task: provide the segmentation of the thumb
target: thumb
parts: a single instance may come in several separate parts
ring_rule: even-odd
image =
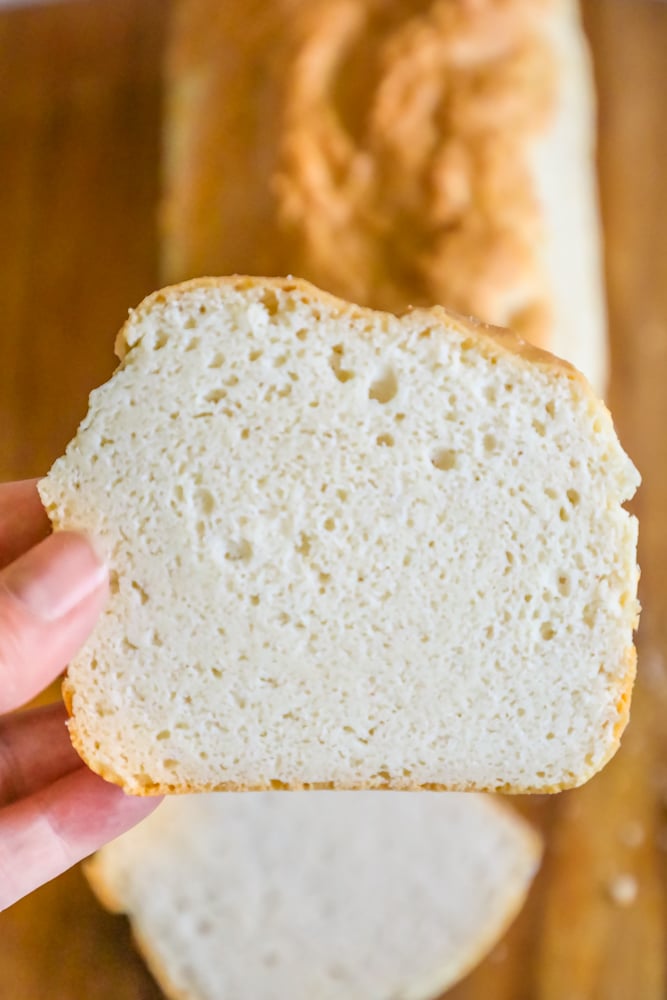
[[[57,532],[44,540],[0,572],[0,713],[9,711],[26,702],[54,679],[86,639],[104,605],[107,594],[107,571],[87,539],[83,535],[67,532]]]

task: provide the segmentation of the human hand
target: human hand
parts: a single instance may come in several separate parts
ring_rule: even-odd
[[[89,770],[72,748],[65,725],[66,713],[61,702],[44,707],[0,716],[0,911],[137,823],[156,806],[160,800],[130,797]],[[35,480],[0,485],[0,713],[8,713],[30,700],[56,677],[87,637],[105,603],[108,590],[106,571],[84,536],[65,532],[49,535],[49,523],[38,497]]]

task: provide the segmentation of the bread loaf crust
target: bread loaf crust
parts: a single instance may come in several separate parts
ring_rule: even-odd
[[[172,18],[167,64],[166,184],[163,217],[163,275],[168,282],[199,274],[244,270],[298,274],[336,294],[365,306],[396,311],[408,305],[440,304],[514,329],[539,345],[573,361],[602,393],[607,369],[605,316],[594,161],[595,121],[593,77],[577,0],[485,0],[474,4],[431,1],[408,5],[398,0],[279,0],[275,4],[181,0]]]

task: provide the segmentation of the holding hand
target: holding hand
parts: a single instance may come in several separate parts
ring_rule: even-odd
[[[7,906],[125,831],[154,809],[157,800],[130,797],[89,770],[72,748],[65,725],[66,713],[63,704],[0,716],[0,909]],[[48,686],[84,642],[104,606],[108,587],[106,570],[85,537],[65,532],[49,535],[49,523],[39,499],[34,481],[0,485],[0,713],[12,712]]]

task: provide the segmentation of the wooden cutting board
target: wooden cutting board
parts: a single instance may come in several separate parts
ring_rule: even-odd
[[[594,49],[600,99],[600,164],[614,376],[609,400],[623,442],[645,478],[634,508],[640,517],[643,615],[639,639],[639,674],[629,731],[615,760],[584,788],[557,796],[517,800],[516,804],[544,830],[547,858],[521,917],[486,962],[447,996],[455,1000],[667,1000],[667,4],[645,0],[585,0],[586,22]],[[85,0],[0,11],[0,479],[40,475],[60,452],[85,411],[87,392],[113,371],[112,341],[127,309],[158,284],[156,214],[159,187],[160,63],[168,5],[162,0]],[[94,900],[79,870],[73,870],[0,916],[0,1000],[159,1000],[161,994],[134,951],[125,920],[107,915]]]

